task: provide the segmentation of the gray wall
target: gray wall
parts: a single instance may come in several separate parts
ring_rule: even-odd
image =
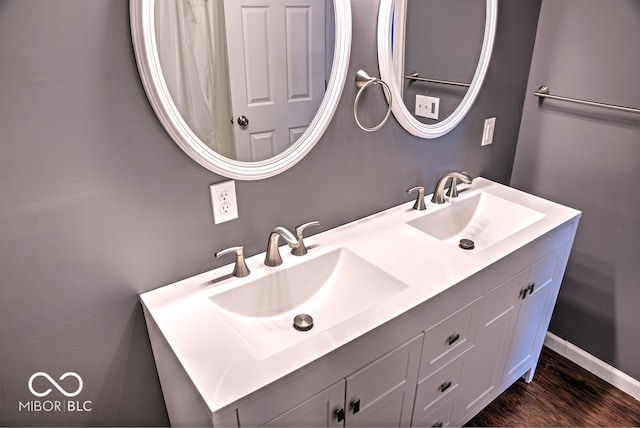
[[[640,286],[640,260],[638,256],[640,197],[636,179],[640,166],[640,116],[546,100],[541,106],[532,94],[541,84],[548,85],[554,94],[640,108],[640,59],[638,45],[640,38],[640,1],[636,0],[544,0],[542,6],[513,173],[512,185],[582,210],[583,214],[557,305],[551,323],[551,331],[635,378],[640,380]]]
[[[162,425],[168,423],[139,300],[138,294],[227,263],[213,258],[213,252],[234,244],[244,244],[249,255],[263,251],[269,231],[276,225],[290,226],[317,218],[325,230],[409,200],[405,189],[422,184],[431,187],[439,173],[456,168],[504,182],[509,182],[538,16],[540,0],[502,1],[494,59],[475,107],[455,131],[432,142],[411,137],[392,119],[380,132],[369,134],[357,128],[352,115],[355,72],[362,67],[377,75],[375,39],[377,0],[353,0],[353,49],[348,81],[337,114],[324,137],[304,160],[283,175],[257,182],[237,182],[240,219],[214,226],[210,207],[209,184],[225,180],[196,165],[171,141],[153,114],[138,77],[131,45],[127,0],[1,0],[0,5],[0,383],[0,425]],[[91,412],[29,412],[19,406],[34,398],[27,387],[30,376],[40,370],[57,377],[70,370],[79,373],[85,387],[75,401],[91,401]],[[498,116],[494,145],[479,147],[484,118]],[[52,386],[40,377],[35,385],[40,392]],[[379,114],[385,106],[367,106],[364,113]],[[55,389],[45,400],[65,399]],[[68,379],[67,390],[76,386]]]

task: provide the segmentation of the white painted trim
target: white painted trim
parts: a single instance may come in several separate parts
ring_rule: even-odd
[[[407,4],[408,0],[395,0],[394,4],[393,19],[393,48],[392,57],[393,67],[396,79],[395,82],[398,86],[401,97],[403,93],[405,74],[404,70],[405,58],[406,32],[406,22]]]
[[[590,354],[573,344],[557,336],[550,332],[547,332],[544,345],[600,378],[636,399],[640,401],[640,381],[635,379],[621,371]]]

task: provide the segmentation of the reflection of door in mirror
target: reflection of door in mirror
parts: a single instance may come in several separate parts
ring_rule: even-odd
[[[485,27],[486,1],[480,0],[396,0],[396,23],[399,28],[394,35],[394,56],[396,51],[404,52],[404,70],[396,64],[395,68],[405,104],[410,112],[415,112],[420,95],[437,98],[439,102],[438,120],[415,114],[416,119],[425,124],[436,123],[448,117],[457,108],[464,97],[476,71],[482,47]],[[416,72],[420,78],[450,82],[450,84],[410,79],[405,76]],[[404,38],[397,35],[404,23]],[[467,86],[452,84],[464,82]],[[401,21],[403,14],[405,19]]]
[[[318,109],[303,124],[295,123],[286,126],[306,129],[293,145],[283,144],[286,149],[266,159],[256,156],[260,161],[238,160],[233,135],[234,129],[231,96],[226,37],[225,0],[129,0],[130,20],[133,46],[142,84],[159,121],[176,144],[191,158],[206,169],[229,178],[245,180],[259,180],[282,173],[300,161],[320,140],[336,111],[346,79],[351,49],[351,0],[312,0],[310,9],[308,3],[293,4],[293,0],[287,0],[289,18],[278,21],[289,27],[281,41],[304,42],[296,45],[296,49],[307,48],[304,53],[299,52],[286,58],[286,70],[292,69],[310,73],[316,61],[320,64],[319,86],[314,85],[302,90],[291,81],[284,87],[300,94],[311,93]],[[322,32],[309,31],[314,21],[312,14],[313,10],[324,10]],[[269,51],[270,66],[274,66],[274,58]],[[308,46],[322,46],[317,53]],[[267,36],[273,39],[272,23]],[[302,67],[295,65],[291,61],[302,61]],[[268,71],[270,79],[275,76],[270,67]],[[290,132],[286,132],[286,141],[291,141]],[[322,37],[317,45],[312,37]],[[307,97],[299,96],[298,105]],[[294,18],[299,16],[306,18],[300,22]]]
[[[221,1],[193,0],[164,0],[157,3],[156,12],[157,44],[158,54],[167,87],[176,106],[195,135],[208,146],[222,155],[231,158],[235,158],[235,150],[233,144],[232,128],[230,124],[230,101],[227,69],[223,6]]]
[[[325,2],[316,0],[224,0],[232,110],[234,119],[234,137],[237,159],[243,161],[258,161],[270,158],[287,149],[304,133],[318,110],[324,96],[325,84]],[[247,119],[243,125],[239,120],[242,116]]]
[[[203,143],[224,157],[240,161],[262,161],[282,153],[302,135],[314,118],[322,102],[331,72],[335,39],[333,0],[157,0],[155,12],[157,48],[164,81],[173,101],[188,127]],[[237,119],[243,116],[248,119],[248,126],[240,126]]]

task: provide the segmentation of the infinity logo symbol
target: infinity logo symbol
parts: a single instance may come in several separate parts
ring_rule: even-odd
[[[83,388],[83,380],[77,373],[73,372],[68,372],[63,374],[59,379],[61,381],[65,379],[70,376],[76,378],[78,382],[78,389],[72,392],[68,392],[61,387],[50,375],[44,372],[35,372],[30,378],[28,384],[29,389],[33,395],[39,397],[43,397],[49,395],[53,390],[50,388],[43,392],[39,392],[35,391],[33,387],[33,383],[34,379],[40,376],[45,378],[61,393],[67,397],[74,397],[78,395]]]

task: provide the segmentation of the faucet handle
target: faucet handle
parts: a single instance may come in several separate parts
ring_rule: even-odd
[[[303,231],[308,227],[320,225],[319,221],[312,221],[300,225],[295,227],[295,231],[297,239],[298,239],[299,245],[295,247],[292,247],[291,253],[296,256],[301,256],[307,254],[307,249],[304,243],[303,236]]]
[[[236,246],[224,249],[215,253],[215,257],[217,258],[227,254],[234,253],[236,254],[235,264],[233,272],[233,276],[238,277],[245,277],[249,275],[250,271],[247,266],[244,258],[242,246]]]
[[[424,187],[422,186],[417,186],[408,190],[407,193],[409,194],[415,191],[419,192],[418,193],[415,203],[413,207],[414,210],[426,210],[426,207],[424,199]]]
[[[446,194],[447,197],[451,198],[455,198],[459,196],[457,186],[458,178],[454,176],[452,176],[451,180],[451,184]],[[474,180],[468,175],[467,171],[461,171],[463,172],[459,172],[462,174],[472,181]]]

